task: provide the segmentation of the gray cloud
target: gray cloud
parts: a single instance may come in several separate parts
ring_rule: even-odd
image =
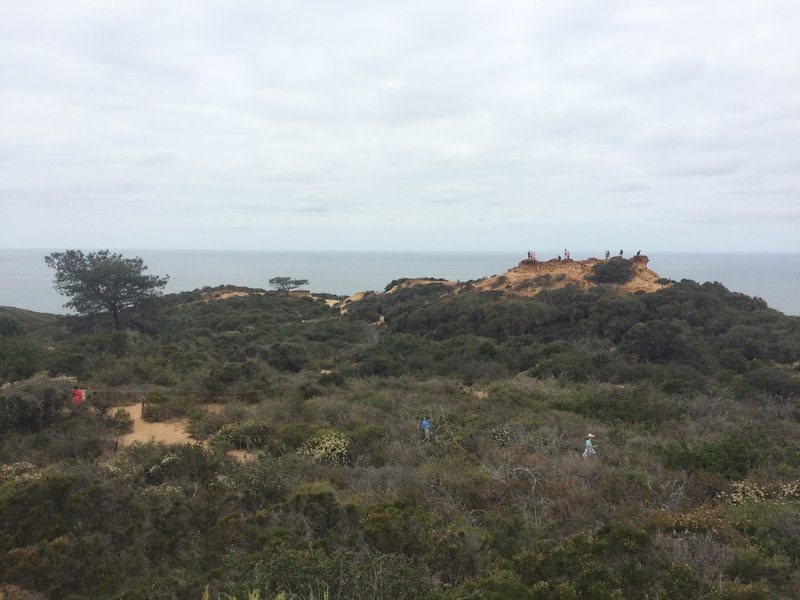
[[[446,246],[472,243],[463,231],[486,228],[486,243],[496,248],[527,247],[526,236],[536,229],[581,228],[587,240],[622,219],[633,232],[656,219],[663,231],[693,223],[706,227],[718,247],[737,241],[753,219],[776,225],[765,245],[800,249],[800,240],[783,226],[800,215],[796,159],[800,154],[799,69],[798,6],[790,0],[675,2],[600,0],[590,8],[577,0],[531,2],[471,0],[458,6],[434,2],[265,3],[246,0],[232,4],[74,1],[29,4],[14,0],[0,27],[0,209],[20,222],[3,240],[4,246],[68,246],[82,239],[71,221],[92,230],[97,245],[220,247],[310,240],[347,247],[351,237],[385,246],[388,240],[351,234],[392,225],[399,246],[409,239]],[[241,236],[225,232],[276,227],[315,231],[312,236]],[[776,210],[751,212],[752,198],[769,197]],[[411,236],[416,229],[440,231],[440,236]],[[745,237],[755,249],[763,240],[754,234]]]
[[[687,165],[678,165],[667,168],[657,168],[652,171],[653,174],[660,177],[676,177],[680,178],[689,177],[712,177],[732,175],[738,172],[743,167],[733,162],[724,161],[722,162],[709,162]]]

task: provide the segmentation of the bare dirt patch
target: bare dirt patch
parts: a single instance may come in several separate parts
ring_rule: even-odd
[[[120,407],[130,415],[133,420],[133,431],[119,437],[119,443],[124,446],[137,442],[160,442],[170,444],[179,444],[194,443],[205,445],[205,442],[191,438],[187,431],[188,419],[177,419],[166,422],[148,422],[142,419],[142,406],[140,402],[134,405]],[[241,462],[253,461],[258,453],[245,450],[232,450],[227,452],[227,455]],[[205,406],[210,413],[219,414],[224,408],[224,404],[210,404]]]
[[[134,405],[121,407],[132,417],[134,425],[132,432],[120,436],[119,441],[122,445],[129,445],[134,442],[143,442],[156,441],[173,444],[178,443],[188,443],[193,441],[186,431],[188,419],[178,419],[167,422],[147,422],[142,417],[142,406],[140,402]]]

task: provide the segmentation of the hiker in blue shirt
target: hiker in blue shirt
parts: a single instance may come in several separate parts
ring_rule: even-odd
[[[430,428],[429,417],[426,416],[422,421],[420,426],[421,426],[424,441],[429,441],[430,433]]]
[[[582,456],[585,459],[593,458],[596,454],[596,450],[594,448],[592,440],[596,437],[593,434],[589,433],[586,438],[585,443],[585,449]]]

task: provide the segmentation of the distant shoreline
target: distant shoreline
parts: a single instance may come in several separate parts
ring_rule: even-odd
[[[362,291],[380,291],[394,279],[430,277],[465,281],[503,273],[523,260],[528,250],[534,250],[542,261],[558,256],[559,251],[526,248],[518,252],[407,252],[385,251],[372,252],[342,251],[317,252],[222,250],[118,250],[128,256],[141,256],[152,274],[170,274],[170,281],[165,292],[172,293],[222,285],[234,285],[267,289],[269,276],[286,275],[310,279],[310,289],[316,293],[347,295]],[[641,248],[649,257],[652,270],[669,279],[690,279],[700,282],[719,281],[730,290],[765,299],[771,307],[791,315],[800,316],[800,253],[719,253],[659,252]],[[62,306],[66,300],[52,289],[52,272],[42,260],[49,250],[37,249],[0,249],[0,305],[56,314],[67,314]],[[573,259],[602,258],[602,252],[586,252],[576,249],[572,251]],[[634,247],[626,256],[630,257],[639,249]],[[619,251],[610,248],[612,255]]]

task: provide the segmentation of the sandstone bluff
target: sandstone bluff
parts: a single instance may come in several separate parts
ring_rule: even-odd
[[[634,275],[627,282],[618,284],[596,282],[591,277],[596,266],[603,263],[624,260],[615,257],[606,260],[591,258],[582,261],[569,259],[554,259],[547,261],[523,260],[515,267],[501,275],[494,275],[469,282],[456,282],[438,279],[407,279],[401,280],[387,290],[388,294],[415,285],[438,284],[452,287],[455,293],[466,291],[497,291],[510,296],[536,296],[540,291],[560,289],[571,285],[583,290],[599,287],[612,289],[623,294],[642,292],[651,293],[662,289],[668,282],[659,275],[647,267],[649,260],[648,256],[640,255],[628,259]]]

